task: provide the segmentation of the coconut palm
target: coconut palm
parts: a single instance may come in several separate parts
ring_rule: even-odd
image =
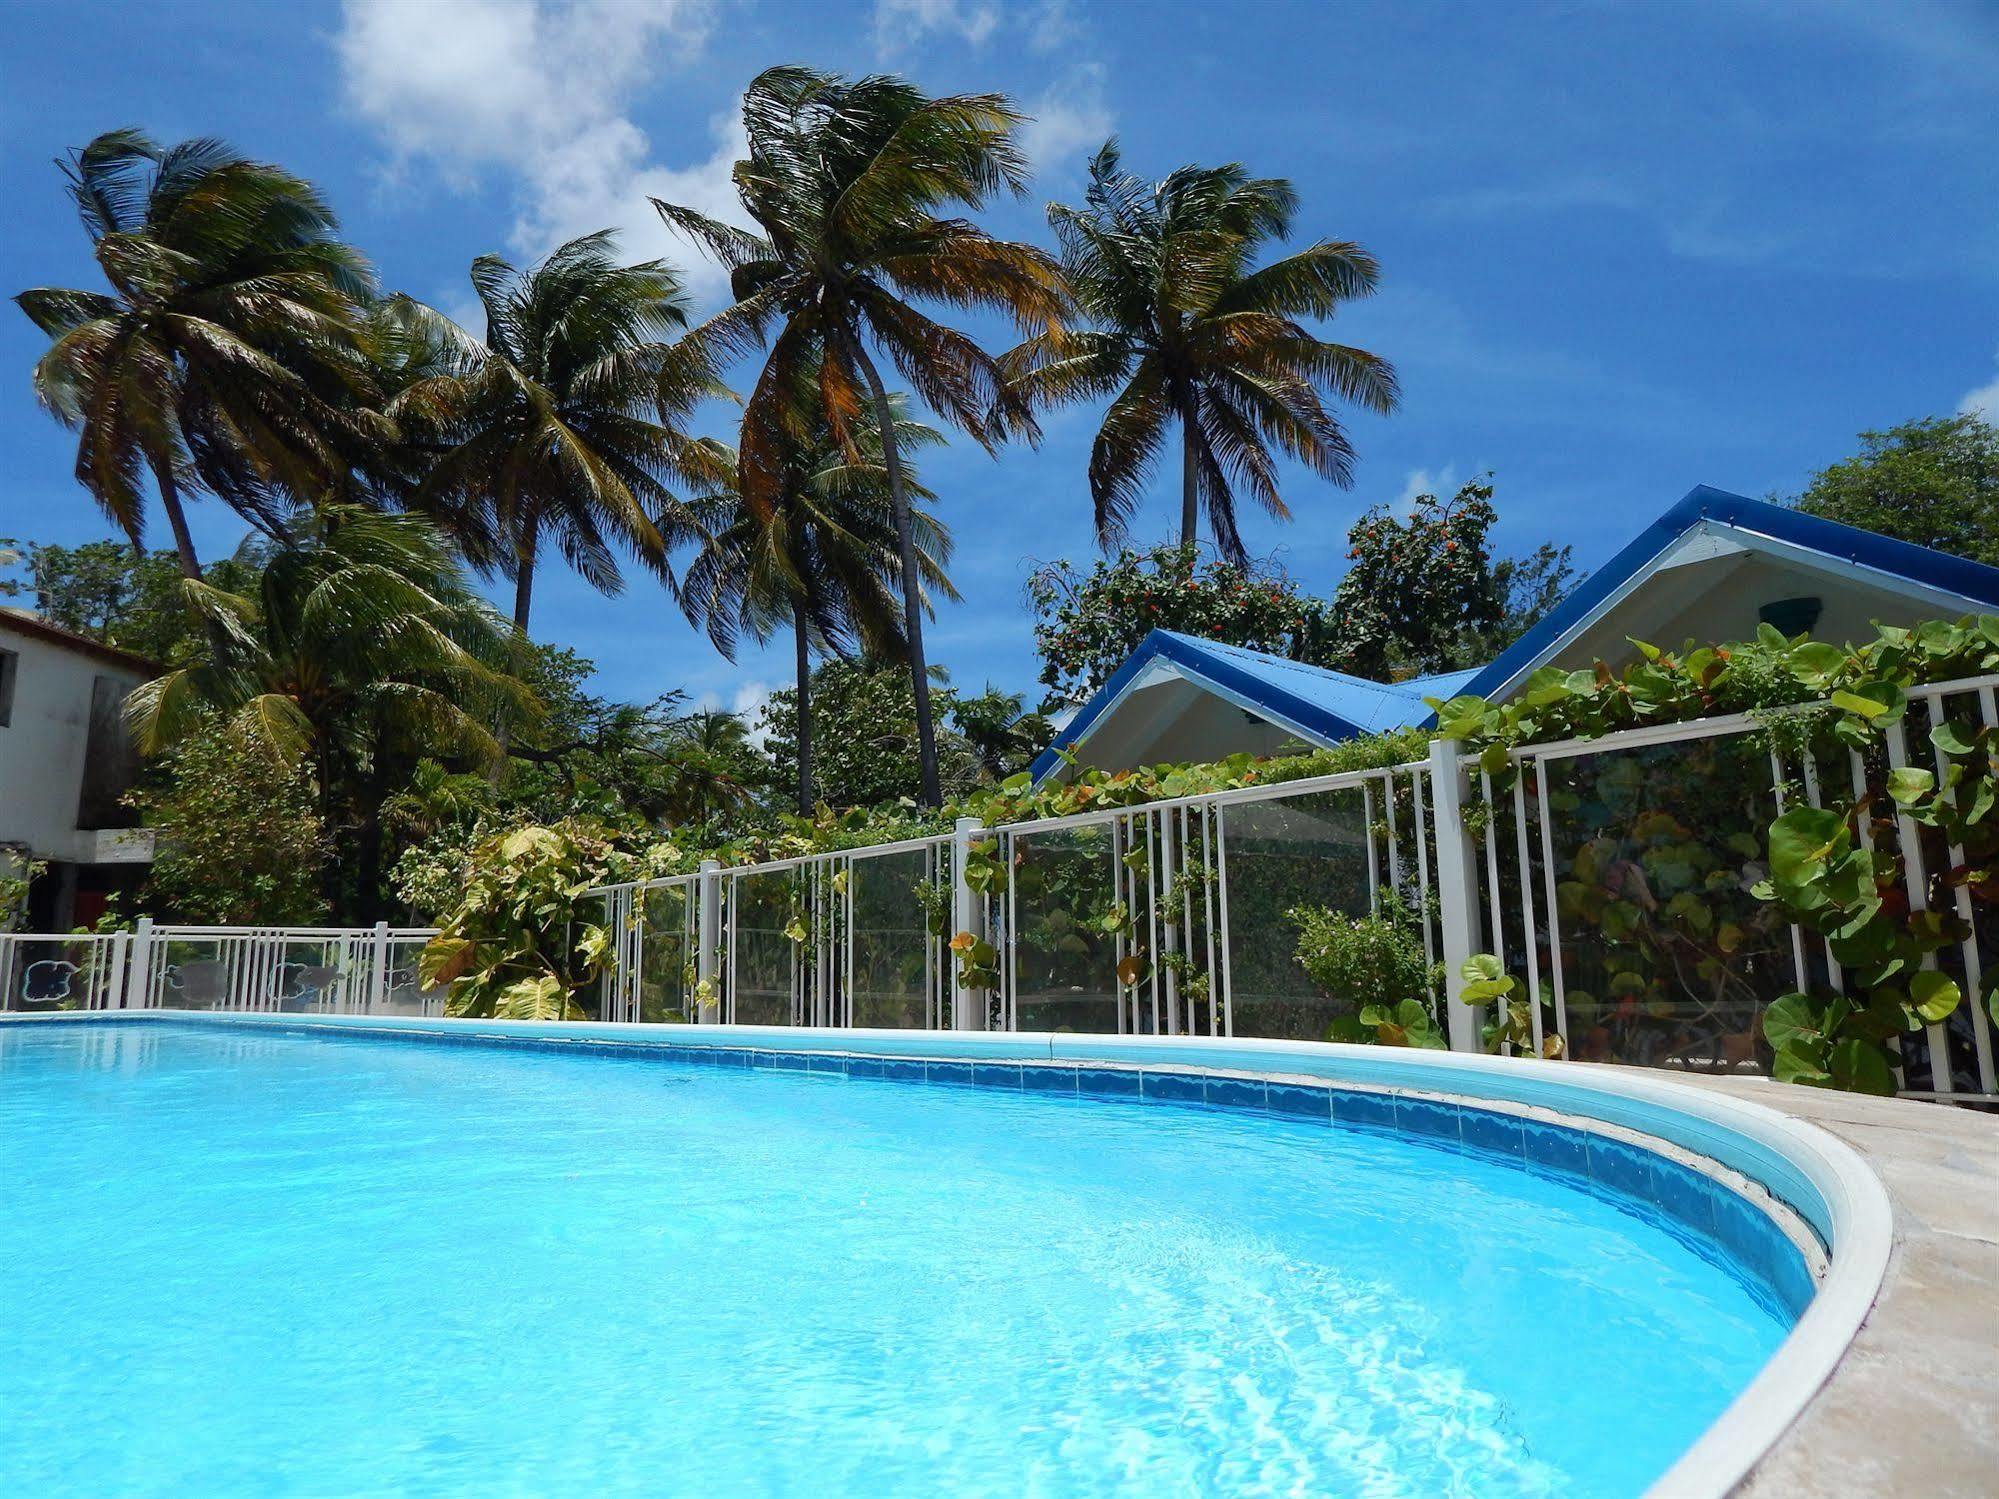
[[[1387,413],[1399,399],[1391,365],[1366,350],[1320,340],[1299,319],[1330,319],[1341,304],[1373,292],[1379,271],[1372,256],[1352,242],[1324,240],[1258,267],[1253,263],[1265,245],[1288,238],[1297,198],[1288,180],[1250,177],[1241,165],[1181,168],[1154,185],[1125,172],[1114,140],[1093,158],[1084,206],[1050,205],[1049,216],[1086,327],[1054,327],[1011,352],[1004,361],[1014,391],[1037,404],[1112,397],[1092,450],[1089,477],[1099,541],[1109,547],[1122,537],[1175,421],[1182,435],[1182,545],[1195,544],[1204,510],[1221,556],[1239,566],[1247,560],[1237,524],[1236,495],[1243,490],[1274,517],[1286,520],[1273,447],[1343,488],[1352,482],[1353,449],[1328,404],[1335,398]]]
[[[570,240],[537,266],[521,271],[496,255],[477,258],[470,275],[487,321],[483,346],[459,358],[460,366],[411,380],[386,406],[423,472],[409,499],[413,507],[475,531],[471,518],[484,507],[499,567],[514,583],[513,624],[524,635],[529,625],[535,572],[550,543],[598,590],[613,594],[624,586],[617,555],[622,549],[671,583],[667,551],[681,533],[680,509],[669,485],[683,480],[711,485],[723,472],[715,445],[684,436],[677,423],[715,385],[689,346],[676,349],[664,337],[686,326],[686,307],[677,275],[663,261],[618,265],[613,233],[605,231]],[[420,358],[457,359],[433,322],[415,329]]]
[[[965,219],[938,216],[955,207],[981,208],[995,193],[1024,191],[1026,168],[1015,134],[1023,119],[1001,95],[926,96],[905,80],[875,76],[852,80],[800,67],[777,67],[758,75],[745,94],[743,108],[749,153],[733,173],[743,207],[761,233],[726,225],[687,208],[653,200],[668,225],[692,237],[730,270],[735,303],[697,330],[696,340],[722,354],[770,345],[741,425],[739,490],[746,505],[768,511],[778,504],[789,452],[816,420],[853,461],[862,427],[877,432],[901,561],[902,623],[916,708],[923,794],[932,806],[941,801],[922,621],[923,564],[888,397],[872,348],[887,357],[921,402],[991,450],[1011,430],[1034,436],[1031,412],[1007,387],[997,363],[969,337],[919,312],[911,298],[1005,313],[1029,333],[1042,331],[1067,305],[1058,266],[1035,247],[994,239]],[[806,413],[796,395],[806,370],[817,372]]]
[[[197,138],[163,149],[137,130],[107,132],[60,164],[110,293],[44,287],[22,292],[14,300],[52,341],[34,369],[40,403],[79,435],[76,474],[109,518],[139,547],[144,531],[144,477],[151,476],[169,525],[183,577],[199,581],[201,570],[185,517],[184,499],[191,491],[211,492],[266,532],[282,535],[294,506],[340,483],[357,456],[382,437],[381,421],[370,413],[370,367],[355,345],[354,319],[372,281],[362,257],[337,239],[335,217],[312,186],[278,168],[244,158],[219,141]]]
[[[681,597],[685,612],[731,660],[740,633],[762,642],[788,626],[793,637],[796,679],[797,804],[801,815],[810,816],[814,807],[810,683],[813,653],[846,654],[856,647],[877,659],[892,660],[907,649],[901,602],[901,551],[898,518],[889,494],[882,445],[872,430],[856,429],[851,457],[821,424],[816,441],[794,449],[783,459],[774,503],[753,506],[739,492],[721,492],[699,508],[707,538],[687,570]],[[944,570],[951,546],[947,530],[923,509],[907,515],[925,608],[929,595],[957,596]],[[907,469],[907,453],[944,441],[936,430],[909,419],[901,399],[890,398],[892,440],[904,457],[903,492],[926,501],[931,495]]]
[[[328,504],[303,521],[288,545],[271,549],[253,594],[233,594],[205,581],[184,582],[183,593],[208,622],[219,649],[140,686],[127,700],[126,715],[141,753],[151,756],[218,722],[245,754],[260,755],[282,769],[312,762],[329,827],[350,814],[356,821],[362,899],[378,897],[382,802],[392,787],[386,764],[425,756],[477,764],[495,762],[502,750],[486,724],[496,720],[531,721],[537,705],[523,684],[487,663],[504,658],[508,637],[503,621],[474,593],[451,547],[427,520]]]

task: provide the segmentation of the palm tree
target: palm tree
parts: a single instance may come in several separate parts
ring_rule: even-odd
[[[379,897],[382,804],[390,789],[389,761],[427,757],[490,764],[502,751],[486,724],[496,718],[531,720],[537,705],[520,681],[485,663],[503,657],[508,637],[503,622],[472,590],[455,553],[431,524],[419,517],[327,504],[306,520],[287,546],[273,548],[252,595],[229,593],[209,582],[188,580],[183,593],[208,622],[221,649],[145,683],[127,699],[126,714],[141,754],[153,755],[217,722],[242,750],[286,769],[313,762],[329,827],[345,807],[358,820],[360,897],[371,904]]]
[[[484,508],[498,565],[514,582],[513,627],[524,636],[529,624],[535,573],[544,545],[552,543],[595,588],[613,594],[624,585],[616,554],[624,549],[671,583],[667,551],[682,532],[672,481],[715,482],[723,470],[718,446],[683,435],[677,423],[714,385],[691,345],[675,349],[663,337],[687,325],[678,276],[662,261],[619,266],[610,230],[569,241],[534,268],[520,271],[495,255],[475,260],[470,276],[486,316],[485,342],[452,368],[410,380],[386,408],[425,469],[409,500],[413,507],[477,530],[469,518]],[[454,361],[434,322],[415,327],[418,358]]]
[[[890,499],[882,445],[872,430],[856,429],[851,457],[822,424],[814,441],[790,451],[779,474],[776,500],[766,508],[751,504],[739,493],[721,492],[699,506],[706,540],[687,570],[681,597],[685,612],[731,660],[739,632],[763,642],[788,625],[793,636],[796,680],[797,805],[801,816],[811,816],[815,802],[812,766],[810,677],[813,653],[846,654],[855,647],[878,659],[892,660],[907,648],[899,599],[902,566],[898,517]],[[948,531],[929,513],[915,509],[905,517],[921,571],[919,599],[935,593],[957,597],[944,569],[951,547]],[[900,454],[943,442],[940,432],[909,419],[901,399],[890,398],[892,440]],[[929,500],[930,493],[905,470],[904,493]]]
[[[311,185],[273,166],[245,159],[217,140],[194,139],[163,149],[137,130],[104,133],[60,164],[111,293],[43,287],[22,292],[14,300],[52,342],[35,366],[34,385],[42,405],[79,435],[76,476],[136,548],[143,543],[145,475],[151,476],[171,530],[182,575],[197,582],[202,574],[184,512],[183,495],[199,489],[218,496],[267,533],[283,535],[294,507],[339,483],[357,455],[382,436],[380,419],[368,412],[370,371],[353,335],[358,304],[369,295],[372,277],[360,255],[337,239],[335,217]]]
[[[1079,308],[1092,327],[1053,328],[1010,352],[1004,363],[1014,391],[1036,404],[1113,397],[1093,446],[1089,474],[1098,537],[1108,547],[1122,536],[1175,420],[1182,434],[1182,545],[1194,545],[1205,508],[1221,556],[1239,565],[1247,560],[1236,522],[1236,491],[1240,487],[1277,519],[1289,518],[1279,490],[1273,446],[1342,488],[1351,484],[1354,452],[1327,403],[1337,397],[1385,414],[1399,400],[1395,372],[1376,354],[1316,338],[1298,319],[1330,319],[1341,303],[1372,293],[1379,273],[1374,257],[1352,242],[1323,240],[1257,268],[1252,264],[1263,245],[1288,237],[1297,197],[1288,180],[1251,178],[1240,165],[1180,168],[1155,185],[1123,172],[1115,140],[1092,159],[1085,206],[1051,205],[1048,211]]]
[[[725,225],[690,209],[653,200],[667,224],[695,239],[731,271],[734,303],[696,332],[695,339],[718,354],[757,348],[776,330],[741,424],[739,487],[744,503],[762,512],[777,507],[789,450],[801,441],[807,419],[797,398],[803,371],[817,372],[809,404],[850,462],[858,456],[856,429],[872,425],[879,441],[899,552],[903,627],[917,717],[923,794],[931,806],[942,802],[922,626],[922,562],[888,396],[870,347],[883,352],[921,401],[991,451],[1010,430],[1036,436],[1029,407],[1009,390],[997,363],[967,336],[924,315],[908,299],[927,298],[958,308],[1002,311],[1029,334],[1045,329],[1068,305],[1058,266],[1035,247],[994,239],[965,219],[937,216],[954,207],[981,208],[996,192],[1024,192],[1026,169],[1015,135],[1022,118],[1001,95],[929,97],[904,80],[875,76],[854,80],[789,65],[767,70],[750,83],[743,105],[749,154],[733,172],[743,206],[761,234]]]

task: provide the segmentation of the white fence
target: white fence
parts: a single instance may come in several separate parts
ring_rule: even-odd
[[[417,955],[434,932],[377,925],[369,928],[236,928],[156,925],[143,919],[134,932],[102,934],[0,933],[0,1010],[23,1011],[152,1008],[239,1010],[287,1013],[443,1014],[442,989],[424,989],[417,975]]]
[[[1768,1071],[1763,1009],[1791,989],[1842,990],[1849,981],[1827,949],[1750,892],[1766,871],[1768,823],[1793,797],[1821,805],[1837,787],[1862,799],[1857,836],[1896,859],[1909,908],[1940,907],[1963,935],[1932,959],[1967,995],[1954,1015],[1899,1044],[1897,1082],[1909,1095],[1999,1101],[1992,1022],[1977,998],[1999,958],[1999,903],[1974,901],[1963,850],[1897,812],[1882,790],[1893,769],[1945,760],[1928,738],[1936,724],[1999,728],[1998,676],[1915,689],[1906,716],[1863,749],[1780,738],[1747,717],[1713,718],[1523,748],[1497,778],[1441,740],[1421,762],[990,828],[965,818],[951,834],[664,879],[593,890],[614,950],[589,1004],[603,1020],[1321,1038],[1353,1020],[1352,1004],[1318,990],[1296,960],[1297,907],[1365,914],[1396,894],[1445,980],[1422,998],[1454,1049],[1481,1048],[1484,1014],[1450,997],[1468,955],[1494,953],[1529,1002],[1523,1048],[1572,1058],[1718,1072]],[[203,1008],[307,1012],[441,1014],[443,996],[418,984],[415,961],[429,930],[166,927],[142,921],[130,935],[0,934],[0,1002],[6,1009]]]
[[[1991,1021],[1976,998],[1999,955],[1999,908],[1971,900],[1962,851],[1894,812],[1882,789],[1891,769],[1943,759],[1927,741],[1935,723],[1999,726],[1991,677],[1915,689],[1905,718],[1864,751],[1818,745],[1775,753],[1765,725],[1738,715],[1522,748],[1499,778],[1439,740],[1426,761],[988,829],[968,819],[948,836],[599,890],[618,947],[598,1001],[607,1019],[1323,1038],[1353,1007],[1316,989],[1295,959],[1294,907],[1365,913],[1396,891],[1446,981],[1427,997],[1435,1024],[1457,1050],[1480,1049],[1485,1014],[1448,996],[1466,956],[1495,953],[1529,1002],[1527,1047],[1572,1058],[1718,1072],[1768,1071],[1763,1008],[1791,989],[1841,990],[1847,979],[1824,947],[1750,892],[1766,872],[1768,823],[1796,796],[1820,805],[1834,785],[1869,798],[1856,822],[1860,837],[1896,856],[1910,907],[1947,899],[1966,935],[1935,959],[1967,995],[1954,1016],[1900,1043],[1898,1081],[1910,1095],[1999,1101]],[[951,939],[977,944],[968,980],[952,960]]]

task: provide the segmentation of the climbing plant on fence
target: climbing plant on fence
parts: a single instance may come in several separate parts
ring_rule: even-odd
[[[1906,722],[1912,689],[1999,671],[1999,616],[1884,630],[1857,647],[1787,638],[1766,625],[1754,641],[1675,653],[1640,644],[1640,659],[1623,672],[1542,670],[1505,704],[1465,696],[1438,704],[1439,733],[1472,749],[1497,784],[1511,786],[1517,748],[1739,712],[1757,715],[1781,764],[1831,748],[1861,751],[1867,772],[1858,791],[1830,781],[1817,808],[1798,798],[1766,827],[1761,863],[1767,873],[1746,892],[1781,918],[1814,933],[1845,977],[1845,988],[1794,988],[1761,1009],[1761,1031],[1780,1079],[1873,1092],[1894,1091],[1895,1040],[1947,1020],[1966,998],[1958,981],[1938,966],[1937,955],[1975,936],[1956,909],[1960,890],[1975,908],[1999,904],[1999,750],[1990,727],[1944,719],[1930,726],[1930,743],[1945,759],[1943,775],[1918,766],[1885,769],[1877,752],[1883,735]],[[1728,871],[1683,856],[1696,832],[1677,818],[1652,830],[1685,889],[1662,901],[1655,881],[1598,879],[1596,841],[1565,851],[1565,902],[1614,939],[1646,933],[1655,952],[1679,942],[1678,975],[1707,973],[1722,989],[1754,927],[1767,952],[1770,923],[1717,921],[1714,895],[1729,883]],[[1956,858],[1923,860],[1920,899],[1909,898],[1910,852],[1872,835],[1899,820],[1932,833]],[[1999,1017],[1999,996],[1990,977],[1977,1000]],[[1582,1019],[1588,1024],[1601,997],[1585,993]]]

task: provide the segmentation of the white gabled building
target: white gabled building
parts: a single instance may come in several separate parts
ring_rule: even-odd
[[[152,861],[152,838],[122,801],[136,774],[137,758],[123,722],[122,706],[132,690],[159,670],[141,658],[47,624],[24,612],[0,608],[0,861],[17,868],[31,860],[45,861],[49,870],[32,890],[21,928],[60,931],[95,920],[110,893],[133,882],[136,868]]]

